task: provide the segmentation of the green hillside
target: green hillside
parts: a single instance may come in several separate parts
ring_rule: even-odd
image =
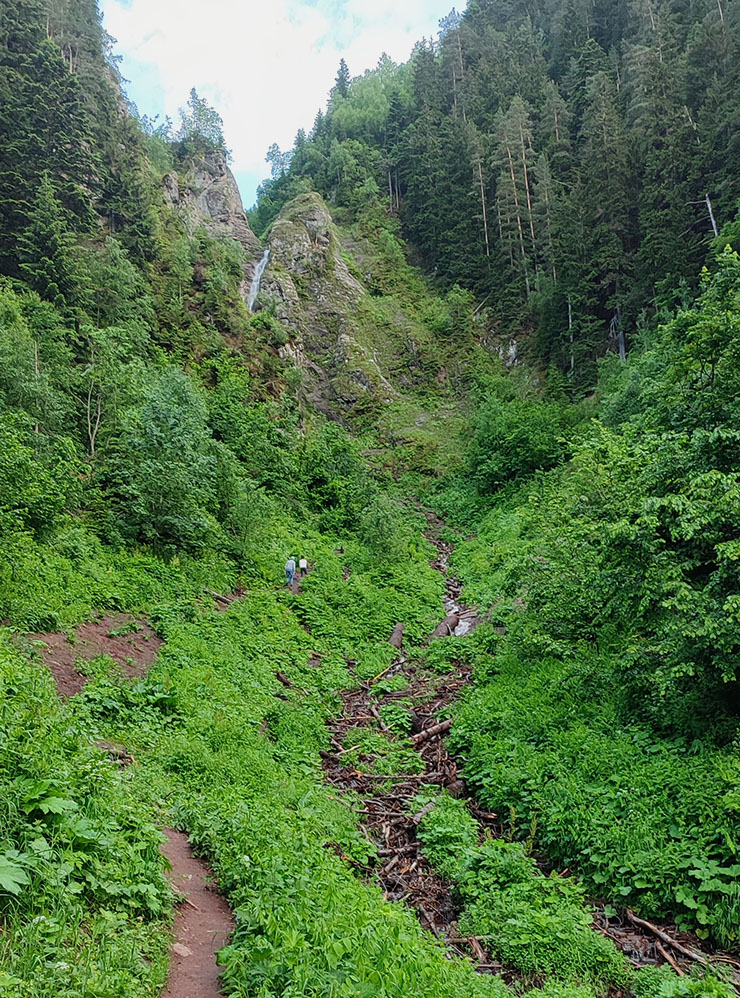
[[[343,63],[326,110],[286,155],[272,149],[273,175],[245,214],[218,114],[194,90],[177,126],[148,121],[128,101],[94,0],[21,0],[0,10],[0,994],[14,998],[139,998],[160,994],[183,951],[178,922],[187,906],[168,883],[163,829],[178,828],[210,865],[236,930],[218,956],[226,998],[495,998],[529,994],[552,998],[729,998],[740,986],[738,527],[740,523],[740,268],[737,213],[738,3],[471,4],[400,67],[383,57],[376,70],[354,79]],[[287,586],[283,567],[291,556],[307,558],[310,572]],[[266,264],[254,306],[249,296],[260,259]]]
[[[510,331],[531,333],[530,352],[535,362],[559,368],[580,391],[594,387],[597,357],[632,343],[640,324],[691,299],[711,238],[734,217],[740,190],[736,169],[738,124],[738,14],[734,3],[650,0],[590,2],[471,0],[463,14],[454,11],[442,21],[439,42],[420,42],[408,64],[397,66],[384,55],[376,70],[355,79],[340,72],[326,114],[320,112],[310,132],[299,132],[292,152],[273,157],[273,177],[263,187],[251,221],[259,234],[287,200],[306,188],[317,189],[349,217],[371,225],[380,209],[397,219],[416,254],[445,290],[457,286],[474,292],[489,321]]]

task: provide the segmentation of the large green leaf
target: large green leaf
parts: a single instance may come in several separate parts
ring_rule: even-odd
[[[29,883],[29,877],[19,861],[24,857],[15,850],[10,850],[0,856],[0,890],[16,895],[20,893],[21,888]]]

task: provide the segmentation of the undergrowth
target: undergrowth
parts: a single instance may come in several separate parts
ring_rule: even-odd
[[[322,786],[319,750],[327,745],[326,719],[335,706],[334,691],[353,682],[346,663],[364,660],[379,674],[390,661],[392,649],[380,651],[400,608],[412,634],[426,634],[436,619],[441,583],[424,561],[379,569],[347,540],[342,553],[332,537],[304,531],[303,540],[317,566],[297,596],[252,575],[247,594],[225,613],[214,613],[202,590],[234,578],[231,565],[209,575],[207,565],[120,557],[113,565],[103,560],[86,589],[82,575],[91,567],[52,554],[53,579],[65,578],[74,594],[64,618],[70,626],[107,601],[95,580],[109,574],[132,579],[128,599],[119,598],[115,609],[149,611],[166,643],[147,678],[131,684],[101,659],[82,694],[60,705],[46,670],[28,661],[29,646],[6,631],[2,653],[4,722],[0,772],[5,806],[0,824],[0,886],[2,987],[12,998],[45,998],[58,994],[102,998],[139,998],[158,992],[166,972],[167,927],[173,902],[163,874],[157,826],[174,820],[210,860],[239,921],[233,940],[221,955],[226,995],[326,994],[339,996],[419,994],[500,996],[502,984],[478,977],[462,962],[450,963],[409,910],[385,903],[377,889],[358,880],[347,860],[365,866],[373,853],[350,808]],[[114,739],[132,752],[137,764],[121,771],[94,745],[100,738]],[[61,581],[48,590],[49,605],[62,607]],[[356,568],[340,586],[346,561]],[[279,670],[291,688],[275,677]]]
[[[479,838],[479,830],[465,803],[448,795],[423,792],[414,803],[415,808],[434,801],[434,807],[424,815],[418,831],[426,855],[434,868],[451,883],[461,912],[457,929],[461,936],[477,937],[492,957],[522,975],[522,980],[533,985],[547,980],[546,993],[574,995],[603,995],[611,988],[622,989],[642,998],[666,998],[685,995],[720,996],[728,998],[734,993],[731,987],[710,974],[680,979],[671,971],[644,968],[636,972],[608,939],[596,931],[586,889],[581,882],[555,872],[545,875],[530,855],[532,836],[524,843],[507,839]]]
[[[585,641],[567,650],[543,642],[546,626],[541,616],[530,613],[512,572],[517,541],[521,542],[516,514],[505,510],[492,514],[480,538],[460,546],[454,564],[468,585],[465,593],[492,604],[491,625],[481,628],[468,644],[468,656],[475,666],[476,686],[459,704],[452,745],[466,757],[466,776],[486,808],[511,817],[512,835],[525,838],[536,821],[536,845],[552,862],[579,871],[594,895],[637,908],[645,917],[668,919],[724,945],[733,945],[740,932],[740,904],[737,826],[739,760],[734,745],[718,746],[711,738],[659,731],[632,706],[619,654]]]
[[[131,785],[82,732],[81,727],[59,703],[49,673],[32,665],[11,645],[7,631],[0,638],[0,925],[0,985],[7,998],[56,998],[60,995],[80,995],[113,998],[156,993],[165,980],[168,958],[166,926],[172,909],[171,893],[165,879],[157,846],[164,838],[154,823],[152,814]]]

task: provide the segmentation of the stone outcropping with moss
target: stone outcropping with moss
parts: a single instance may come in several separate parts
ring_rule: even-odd
[[[301,369],[308,398],[320,410],[360,412],[379,403],[387,403],[399,395],[369,345],[364,316],[368,292],[351,272],[343,256],[340,236],[327,206],[318,194],[307,192],[286,205],[269,233],[270,261],[263,280],[259,305],[273,309],[277,320],[290,332],[290,342],[281,348],[281,355],[290,359]]]
[[[191,238],[202,225],[208,235],[215,239],[229,239],[238,243],[244,251],[243,279],[240,289],[241,297],[246,301],[254,268],[262,253],[260,243],[250,227],[237,184],[222,150],[214,150],[194,160],[185,171],[167,173],[163,179],[165,198],[170,207],[177,213]]]

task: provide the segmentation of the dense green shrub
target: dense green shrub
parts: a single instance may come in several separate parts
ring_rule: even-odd
[[[51,438],[37,436],[28,420],[21,415],[0,415],[0,517],[4,534],[13,529],[27,529],[39,536],[50,533],[63,514],[77,508],[81,498],[79,478],[83,468],[72,441],[61,437]]]
[[[0,637],[0,853],[0,959],[2,992],[18,998],[49,998],[61,994],[85,994],[142,996],[161,986],[166,972],[166,923],[173,905],[157,847],[162,839],[148,809],[103,754],[90,746],[89,737],[70,725],[70,718],[57,700],[49,674],[31,665],[9,642],[7,632]]]
[[[191,549],[205,546],[215,530],[211,511],[216,501],[216,460],[208,429],[205,403],[185,374],[170,369],[154,385],[148,400],[139,411],[131,413],[123,430],[116,454],[109,462],[110,491],[118,521],[116,527],[131,540]]]
[[[688,737],[666,737],[634,719],[618,658],[582,648],[564,659],[547,654],[537,626],[533,634],[528,611],[520,612],[508,635],[490,640],[484,630],[472,639],[480,648],[475,660],[478,688],[460,708],[453,735],[454,744],[466,757],[466,776],[490,811],[510,816],[512,836],[527,838],[536,826],[535,845],[555,863],[581,872],[595,894],[636,907],[649,917],[678,919],[679,923],[731,945],[740,931],[740,909],[737,885],[736,784],[740,774],[736,752]]]
[[[467,804],[446,794],[443,794],[437,798],[431,797],[435,804],[430,813],[423,818],[418,829],[418,836],[424,847],[424,852],[433,867],[441,873],[446,879],[455,880],[460,877],[466,868],[470,852],[478,843],[478,827],[468,809]],[[425,794],[420,794],[414,803],[414,807],[422,808],[430,802]]]
[[[476,412],[469,455],[469,468],[480,492],[496,490],[515,478],[524,478],[539,470],[546,470],[559,464],[567,454],[567,444],[563,438],[568,417],[562,406],[533,399],[502,399],[492,395],[483,401]]]
[[[543,973],[568,981],[595,982],[610,984],[626,983],[628,976],[627,963],[611,942],[593,930],[591,913],[587,909],[584,889],[572,879],[562,878],[555,873],[547,877],[539,873],[533,860],[525,855],[521,844],[492,840],[477,847],[468,854],[466,868],[457,882],[465,907],[460,932],[485,936],[493,953],[505,963],[531,975]]]

